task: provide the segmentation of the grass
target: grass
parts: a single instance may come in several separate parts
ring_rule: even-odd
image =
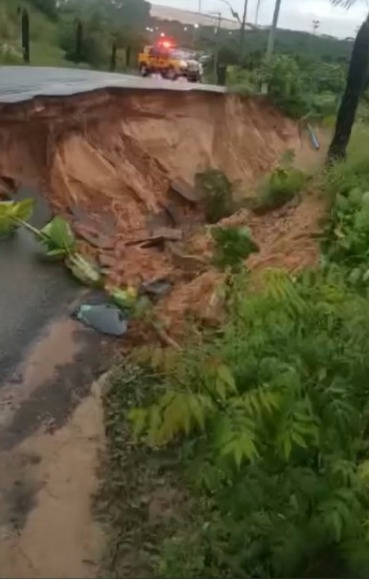
[[[63,50],[58,46],[58,31],[57,24],[51,21],[43,14],[25,2],[30,18],[31,64],[37,66],[71,66],[64,58]],[[0,63],[6,65],[12,65],[23,64],[21,53],[21,32],[20,19],[17,13],[17,3],[9,0],[0,0],[0,42],[11,50],[12,54],[0,54]]]
[[[258,192],[255,200],[254,209],[255,213],[264,213],[281,207],[295,198],[304,188],[308,180],[309,176],[297,169],[293,168],[284,169],[280,167],[274,170],[266,179],[262,184]]]
[[[333,199],[338,194],[347,195],[353,188],[358,188],[364,191],[369,190],[369,158],[367,142],[369,137],[367,125],[363,123],[359,123],[355,126],[348,149],[347,159],[344,162],[338,163],[329,169],[323,176],[323,185],[324,191]]]
[[[188,511],[188,505],[184,498],[184,492],[179,481],[178,462],[181,456],[171,449],[163,451],[152,449],[143,444],[136,444],[128,420],[128,410],[138,405],[152,402],[156,394],[161,388],[160,380],[154,377],[152,372],[128,363],[118,363],[110,379],[108,392],[105,398],[105,412],[108,447],[102,468],[102,484],[96,500],[96,514],[100,520],[108,526],[110,537],[103,566],[104,576],[122,578],[127,577],[154,577],[160,565],[161,551],[166,538],[174,533],[177,524],[177,515],[183,510]]]
[[[64,59],[64,52],[57,46],[42,42],[32,42],[31,47],[31,59],[32,65],[37,66],[49,66],[66,67],[70,67],[71,63]]]

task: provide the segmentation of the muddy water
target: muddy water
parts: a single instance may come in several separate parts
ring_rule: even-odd
[[[1,274],[0,315],[0,577],[87,577],[95,575],[102,549],[102,534],[91,513],[91,497],[97,486],[96,472],[99,451],[103,448],[104,434],[99,385],[93,381],[109,366],[110,344],[95,333],[79,326],[69,315],[74,306],[84,298],[85,291],[69,277],[61,265],[41,262],[37,246],[28,231],[21,230],[13,238],[0,243],[0,268]],[[50,217],[49,209],[34,191],[23,188],[16,198],[34,196],[38,201],[32,224],[41,227]]]

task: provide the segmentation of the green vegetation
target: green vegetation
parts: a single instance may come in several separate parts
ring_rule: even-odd
[[[239,271],[243,265],[243,261],[249,257],[253,253],[258,251],[258,246],[252,239],[249,229],[245,227],[234,227],[219,226],[211,228],[211,233],[214,243],[213,257],[212,261],[215,266],[221,269],[229,269],[233,272]]]
[[[235,211],[235,204],[233,198],[233,185],[227,177],[222,171],[214,169],[210,169],[204,172],[199,173],[195,176],[196,188],[200,196],[203,200],[204,210],[207,223],[216,223],[221,219],[230,215]]]
[[[34,204],[32,200],[27,199],[21,202],[3,201],[0,204],[0,239],[8,237],[15,233],[20,224],[28,220],[32,214],[34,208]]]
[[[369,571],[369,404],[369,362],[365,352],[369,346],[368,269],[368,152],[361,145],[368,135],[367,127],[357,129],[346,161],[327,168],[316,183],[331,202],[322,242],[322,261],[317,267],[294,275],[278,270],[266,270],[256,288],[248,271],[237,271],[243,255],[257,249],[248,232],[215,226],[212,230],[221,262],[228,270],[225,298],[226,321],[218,329],[190,332],[182,349],[146,347],[134,356],[140,367],[129,364],[116,370],[107,403],[115,434],[112,443],[115,482],[121,480],[124,488],[137,471],[140,481],[147,483],[155,468],[157,477],[129,495],[137,511],[126,505],[121,510],[113,500],[115,529],[118,534],[114,573],[128,577],[120,565],[126,534],[123,519],[137,517],[130,528],[145,553],[145,576],[170,577],[344,577],[367,578]],[[158,477],[166,493],[179,492],[187,498],[171,506],[171,516],[160,516],[154,529],[149,514],[151,497],[155,495]],[[131,422],[136,445],[130,440],[127,420]],[[123,469],[114,457],[117,447],[123,464]],[[111,492],[118,492],[119,485],[112,482]],[[127,474],[127,459],[132,470]],[[124,431],[124,444],[119,441]]]
[[[324,258],[327,263],[337,264],[346,275],[347,283],[366,294],[369,280],[369,179],[368,156],[363,146],[366,141],[367,133],[366,128],[360,127],[355,134],[349,150],[350,154],[346,162],[336,163],[327,173],[324,178],[324,185],[332,200],[329,218],[323,236],[323,246]]]
[[[366,530],[369,503],[365,492],[368,472],[366,432],[369,408],[366,403],[369,366],[363,349],[369,342],[363,299],[350,293],[335,271],[326,276],[318,272],[307,272],[296,280],[278,271],[269,273],[262,290],[255,294],[250,288],[246,277],[236,278],[227,312],[228,321],[220,338],[215,335],[199,348],[190,347],[175,357],[155,358],[155,368],[166,373],[163,394],[150,406],[131,411],[136,435],[145,435],[148,444],[155,446],[168,444],[185,435],[184,449],[190,480],[206,505],[206,519],[198,521],[197,543],[202,545],[201,565],[194,576],[281,577],[305,576],[307,570],[317,565],[313,576],[319,577],[328,556],[337,565],[342,558],[350,573],[368,573]],[[185,552],[189,538],[184,535],[177,547]]]
[[[28,222],[32,215],[34,207],[34,202],[30,199],[26,199],[20,202],[6,201],[0,201],[0,240],[8,237],[14,234],[21,225],[32,234],[38,242],[40,246],[40,255],[48,260],[64,260],[66,267],[70,270],[74,277],[86,285],[96,287],[100,287],[102,285],[102,278],[100,270],[93,264],[88,261],[76,251],[76,241],[73,233],[67,221],[61,217],[57,216],[48,223],[41,229],[37,229]]]
[[[268,94],[273,103],[288,115],[294,118],[308,118],[319,121],[329,116],[335,115],[345,84],[346,66],[340,63],[327,63],[308,59],[304,61],[296,55],[275,54],[270,63],[266,65],[262,59],[258,65],[250,70],[239,66],[230,67],[228,78],[228,87],[236,92],[253,94],[259,92],[262,83],[266,82],[268,86]]]
[[[296,197],[302,190],[306,184],[309,178],[305,173],[291,166],[289,162],[285,164],[282,163],[268,175],[261,185],[258,192],[252,209],[257,213],[261,213],[276,209],[284,205]]]
[[[21,64],[23,60],[21,45],[21,31],[24,12],[28,14],[30,26],[30,63],[34,65],[63,66],[89,66],[95,68],[108,68],[113,42],[118,46],[118,64],[123,70],[128,64],[127,51],[135,51],[146,42],[142,32],[145,27],[145,22],[149,16],[149,4],[143,0],[136,1],[126,0],[118,5],[108,0],[102,6],[101,2],[78,0],[58,3],[54,0],[23,0],[18,3],[11,0],[0,0],[0,29],[1,41],[0,64]],[[80,25],[80,52],[76,53],[78,21]]]

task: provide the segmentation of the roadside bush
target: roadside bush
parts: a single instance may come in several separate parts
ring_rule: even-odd
[[[324,177],[323,186],[330,197],[331,205],[330,212],[323,235],[322,246],[324,263],[334,263],[340,266],[346,277],[347,282],[359,291],[368,294],[369,282],[369,155],[365,144],[368,131],[360,127],[354,135],[347,159],[328,168]]]
[[[294,58],[286,55],[277,55],[272,58],[271,63],[264,63],[260,69],[256,72],[256,78],[260,85],[263,83],[268,83],[268,95],[275,105],[281,109],[287,114],[295,118],[301,117],[308,113],[311,109],[312,91],[308,85],[305,76]]]
[[[264,82],[268,84],[268,95],[275,105],[281,109],[288,115],[294,118],[301,118],[306,116],[319,118],[336,113],[339,99],[345,86],[345,69],[340,65],[335,65],[314,61],[308,64],[301,62],[297,58],[287,55],[275,55],[269,63],[264,63],[252,76],[254,84],[260,85]],[[326,82],[321,81],[326,78]]]
[[[223,218],[231,215],[235,209],[235,204],[233,200],[233,184],[221,170],[210,169],[204,172],[196,174],[195,178],[196,188],[202,198],[206,221],[209,223],[215,223]]]
[[[349,145],[347,159],[344,161],[336,163],[327,170],[324,176],[323,187],[325,191],[334,199],[336,194],[346,195],[353,189],[358,188],[364,191],[369,190],[369,153],[367,144],[369,136],[367,127],[363,124],[359,124],[355,129]]]
[[[258,247],[251,237],[251,233],[247,227],[213,227],[211,230],[211,235],[214,241],[213,264],[222,269],[229,269],[233,272],[239,271],[245,259],[253,253],[258,251]]]
[[[293,168],[290,169],[276,168],[269,176],[260,189],[254,208],[255,212],[261,213],[276,209],[284,205],[293,199],[303,188],[307,180],[307,175],[301,171]]]
[[[277,168],[268,175],[260,187],[253,208],[255,212],[260,213],[266,212],[280,207],[292,200],[305,186],[309,176],[292,166],[294,159],[294,151],[287,150],[283,156]]]
[[[131,413],[136,435],[155,447],[183,441],[182,453],[188,460],[190,479],[199,494],[199,518],[191,533],[181,534],[180,528],[171,541],[170,562],[166,560],[169,548],[166,544],[161,570],[174,560],[173,548],[188,554],[196,536],[194,561],[185,563],[194,577],[317,577],[346,576],[367,577],[369,572],[368,528],[369,512],[369,449],[367,437],[369,422],[369,359],[365,353],[369,345],[369,311],[365,300],[348,289],[338,269],[332,268],[324,272],[308,271],[295,279],[280,271],[269,271],[257,292],[252,290],[245,275],[235,278],[228,306],[228,322],[220,332],[208,337],[200,349],[190,346],[182,352],[155,351],[152,357],[153,368],[166,376],[162,393],[151,406],[134,409]]]

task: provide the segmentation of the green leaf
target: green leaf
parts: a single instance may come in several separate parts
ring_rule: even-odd
[[[66,254],[70,253],[74,250],[75,244],[75,238],[67,221],[61,217],[57,216],[40,230],[41,240],[47,249],[47,253],[57,250]]]
[[[343,210],[345,211],[346,210],[350,207],[350,202],[347,197],[343,196],[344,195],[337,194],[335,202],[337,206],[338,207]]]
[[[223,383],[233,392],[237,392],[237,390],[235,382],[233,375],[231,371],[228,367],[224,365],[220,365],[219,367],[218,365],[217,372],[218,376]]]
[[[31,199],[26,199],[20,202],[8,201],[4,201],[0,202],[0,234],[5,234],[14,230],[23,222],[27,221],[31,217],[34,207],[34,201]]]
[[[360,268],[354,268],[350,273],[348,277],[348,282],[353,285],[357,285],[361,280],[362,282],[362,272]]]
[[[331,514],[331,518],[333,526],[335,533],[335,537],[337,541],[340,541],[342,533],[343,523],[343,522],[339,513],[337,510],[333,510]]]
[[[226,444],[225,443],[221,449],[221,456],[229,456],[233,458],[237,466],[240,467],[241,463],[244,459],[252,460],[258,456],[258,452],[257,451],[253,434],[249,431],[244,431],[233,435]]]
[[[67,258],[66,264],[76,279],[88,286],[97,287],[101,285],[102,281],[102,277],[99,269],[79,254],[72,254]]]
[[[141,435],[145,428],[148,416],[147,410],[140,408],[131,409],[128,415],[129,420],[133,423],[133,430],[135,437],[139,437]]]
[[[363,194],[362,199],[362,205],[368,207],[369,207],[369,191],[367,191]]]
[[[369,228],[369,211],[366,209],[361,209],[355,213],[354,224],[355,229],[357,229],[361,231],[367,231]]]
[[[362,200],[363,194],[362,190],[360,188],[356,187],[349,192],[348,198],[351,203],[358,205],[360,204]]]
[[[109,294],[115,304],[119,307],[123,309],[130,309],[136,304],[138,295],[137,290],[133,287],[129,287],[125,290],[118,288],[114,287],[109,290]]]
[[[283,437],[283,455],[286,461],[287,460],[290,458],[290,457],[292,449],[292,443],[291,438],[287,435]]]

